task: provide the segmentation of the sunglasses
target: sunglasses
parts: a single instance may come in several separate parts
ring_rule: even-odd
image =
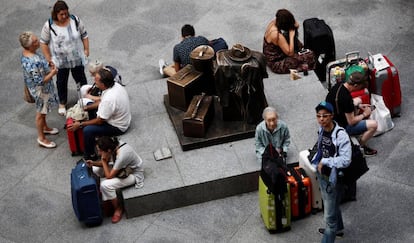
[[[319,118],[326,118],[332,115],[333,114],[316,114],[316,117]]]

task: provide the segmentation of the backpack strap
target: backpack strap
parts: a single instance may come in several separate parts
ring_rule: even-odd
[[[74,20],[75,21],[76,31],[79,31],[79,21],[78,17],[72,14],[70,14],[70,18]],[[50,31],[54,33],[55,36],[57,36],[57,35],[55,31],[52,27],[53,21],[52,17],[50,17],[48,21]]]

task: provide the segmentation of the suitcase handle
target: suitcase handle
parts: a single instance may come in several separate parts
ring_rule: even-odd
[[[205,95],[204,91],[201,95],[201,96],[197,103],[191,116],[191,119],[194,119],[197,115],[199,108],[203,99],[204,99]]]
[[[346,62],[345,67],[349,66],[348,65],[351,61],[352,60],[359,60],[360,56],[359,54],[361,53],[358,51],[351,51],[353,52],[349,52],[345,54],[345,58]],[[353,57],[352,59],[350,58]]]
[[[192,68],[191,66],[187,66],[183,68],[187,70],[184,72],[185,73],[181,75],[178,79],[179,80],[181,80],[185,78],[185,77],[191,73]]]

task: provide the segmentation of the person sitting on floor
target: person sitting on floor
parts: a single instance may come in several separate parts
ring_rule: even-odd
[[[169,65],[162,59],[159,60],[160,71],[161,75],[172,76],[182,68],[188,64],[190,64],[190,55],[193,50],[197,47],[201,45],[209,45],[209,40],[202,36],[195,36],[195,31],[193,25],[186,24],[181,28],[182,41],[174,46],[173,52],[173,56],[174,64]]]
[[[98,117],[85,121],[77,121],[67,128],[73,131],[83,127],[84,143],[85,148],[84,155],[85,159],[91,159],[93,160],[97,158],[95,151],[95,138],[102,136],[118,136],[124,134],[129,127],[131,120],[130,103],[127,91],[122,85],[115,81],[110,69],[104,67],[103,69],[99,70],[95,76],[95,84],[102,91],[101,98],[96,115]]]
[[[259,163],[263,162],[262,161],[262,156],[268,144],[271,143],[276,150],[280,156],[286,157],[290,143],[290,133],[286,123],[278,118],[278,115],[276,109],[272,107],[266,107],[263,111],[262,117],[265,119],[256,126],[255,136],[256,156]]]
[[[120,221],[122,217],[123,211],[122,205],[118,199],[116,194],[116,190],[135,184],[136,188],[143,188],[144,176],[143,162],[141,158],[128,143],[121,142],[115,137],[111,137],[103,136],[98,139],[96,147],[101,159],[98,161],[87,160],[88,167],[92,167],[94,173],[100,177],[102,177],[100,184],[100,190],[102,193],[102,197],[103,201],[111,200],[113,206],[115,210],[112,219],[112,223],[116,223]]]
[[[303,70],[301,65],[307,64],[309,70],[313,70],[316,64],[314,54],[310,50],[303,54],[298,52],[303,48],[303,44],[298,40],[298,31],[299,25],[291,12],[285,9],[281,9],[277,11],[275,19],[269,22],[264,35],[263,46],[263,53],[266,57],[268,66],[274,73],[285,74],[290,72],[290,69],[295,69],[300,72]]]

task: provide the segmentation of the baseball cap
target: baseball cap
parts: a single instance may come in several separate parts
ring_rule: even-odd
[[[315,108],[316,112],[318,112],[322,109],[324,109],[328,111],[329,113],[333,114],[334,109],[333,108],[332,104],[328,103],[330,102],[323,101],[319,103]]]

